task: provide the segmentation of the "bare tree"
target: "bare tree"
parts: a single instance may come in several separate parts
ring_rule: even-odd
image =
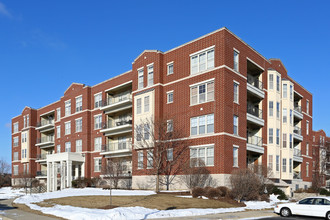
[[[184,155],[188,152],[189,146],[189,140],[184,139],[183,128],[181,129],[177,125],[173,127],[173,120],[168,121],[164,120],[155,121],[147,119],[135,126],[135,141],[134,146],[137,151],[142,149],[147,151],[147,163],[142,165],[147,166],[147,173],[156,176],[156,192],[160,191],[160,185],[165,185],[167,190],[173,182],[177,175],[182,172],[186,161],[189,157]]]
[[[316,191],[318,191],[324,184],[325,175],[326,171],[326,148],[325,148],[320,144],[316,146],[313,146],[313,160],[314,158],[313,165],[313,175],[312,188]]]
[[[4,184],[8,184],[6,179],[7,179],[6,177],[10,170],[10,164],[5,161],[4,159],[0,159],[0,186],[1,188]]]
[[[266,190],[266,185],[268,184],[272,184],[272,182],[269,178],[273,175],[272,169],[269,168],[269,167],[262,165],[257,165],[253,164],[252,166],[249,166],[249,169],[257,176],[259,180],[261,185],[261,190],[263,191],[260,191],[261,194],[265,192]]]
[[[32,184],[34,180],[34,178],[32,174],[30,173],[22,173],[18,175],[20,176],[19,177],[21,181],[21,183],[22,183],[26,193],[27,195],[27,191],[29,187],[30,189],[30,194],[31,192]]]

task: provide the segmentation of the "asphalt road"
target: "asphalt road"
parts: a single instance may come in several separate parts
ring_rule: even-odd
[[[261,218],[257,218],[260,220],[260,219],[263,220],[320,220],[325,218],[307,217],[309,216],[299,216],[283,217],[277,216],[277,217]]]

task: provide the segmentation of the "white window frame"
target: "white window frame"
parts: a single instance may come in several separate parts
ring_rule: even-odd
[[[78,96],[75,98],[76,104],[75,112],[79,112],[82,111],[82,101],[83,103],[82,95]]]
[[[61,145],[59,143],[56,148],[56,153],[61,153]]]
[[[65,121],[65,135],[70,135],[71,133],[71,121],[67,121],[66,123]]]
[[[137,169],[143,169],[144,167],[143,162],[144,158],[143,151],[138,151],[137,153],[138,161],[137,159],[138,164]]]
[[[239,146],[235,145],[233,145],[233,167],[239,167],[238,162],[238,156]]]
[[[283,92],[283,98],[286,99],[287,97],[288,92],[287,94],[288,90],[288,84],[284,83],[282,87],[284,88],[282,88]]]
[[[309,143],[307,141],[306,146],[306,156],[309,156]]]
[[[190,105],[192,106],[204,103],[211,102],[215,100],[215,82],[214,78],[209,80],[201,82],[200,82],[196,84],[190,85]],[[201,96],[203,93],[200,93],[200,88],[201,86],[205,86],[204,101],[202,101],[200,100]],[[193,97],[192,92],[193,94],[193,89],[197,88],[197,92],[196,94],[197,98],[196,99],[196,103],[193,103]],[[208,91],[208,84],[210,84],[213,83],[213,91]],[[208,96],[212,96],[210,97]],[[212,94],[213,92],[213,95]],[[212,97],[213,96],[213,99]]]
[[[234,80],[234,103],[240,104],[239,103],[239,82],[235,81]],[[237,88],[237,92],[235,89],[235,88]]]
[[[309,162],[306,162],[306,177],[309,177]]]
[[[280,103],[278,102],[276,102],[276,115],[277,119],[280,119]]]
[[[276,172],[279,172],[280,170],[280,159],[279,155],[276,155]]]
[[[147,66],[147,75],[148,81],[147,79],[148,83],[147,81],[148,84],[148,87],[154,85],[154,65],[153,63],[148,65]]]
[[[140,89],[144,88],[144,68],[142,68],[144,67],[140,68],[136,71],[138,71],[138,89]]]
[[[280,143],[280,129],[276,129],[276,145],[278,145],[279,147]]]
[[[94,140],[94,151],[98,152],[101,151],[102,141],[102,137],[95,137]]]
[[[172,90],[170,91],[169,91],[165,94],[167,94],[167,104],[173,103],[174,93],[174,91]]]
[[[77,118],[79,119],[75,119],[75,132],[77,133],[78,132],[82,132],[82,118]]]
[[[309,100],[306,100],[306,113],[309,114]]]
[[[280,89],[280,80],[281,82],[280,77],[279,75],[276,75],[276,88],[277,92],[278,92],[282,91]]]
[[[94,115],[94,130],[97,130],[102,128],[102,114],[97,114],[99,115]]]
[[[290,158],[289,161],[289,173],[292,173],[293,168],[292,170],[293,167],[292,164],[292,158]]]
[[[19,153],[18,152],[14,152],[13,155],[13,161],[18,161],[19,159]]]
[[[174,62],[173,61],[168,63],[167,64],[167,75],[171,75],[174,74]],[[171,67],[173,68],[170,68]]]
[[[238,136],[239,134],[239,116],[235,115],[233,115],[233,134]],[[236,131],[235,133],[235,129],[236,127]]]
[[[71,142],[65,142],[65,152],[71,152]]]
[[[102,107],[102,92],[101,92],[94,94],[94,108],[98,108]]]
[[[190,148],[190,162],[193,159],[200,159],[204,161],[205,165],[205,167],[209,167],[214,166],[214,144],[209,144],[211,145],[192,146]],[[208,164],[208,159],[209,157],[213,157],[213,163]],[[208,149],[212,149],[213,155],[208,155]],[[204,149],[204,156],[200,155],[200,149]],[[196,156],[191,153],[194,151],[198,154]],[[201,166],[198,164],[196,164],[196,166]],[[205,159],[202,159],[203,158]]]
[[[173,132],[173,119],[169,119],[171,120],[167,120],[167,132]]]
[[[70,116],[71,114],[71,100],[67,100],[66,102],[65,100],[65,116]]]
[[[310,121],[306,120],[306,135],[309,135],[309,122]]]
[[[102,164],[102,158],[100,157],[94,157],[94,172],[101,172]]]
[[[274,129],[273,128],[269,128],[269,132],[268,133],[269,139],[268,140],[269,144],[273,144],[274,142]]]
[[[288,159],[284,158],[282,160],[282,172],[286,173],[287,171],[287,160]]]
[[[273,168],[273,155],[269,155],[268,158],[268,167],[272,172]]]
[[[61,117],[61,108],[57,108],[56,111],[56,117],[57,121],[60,121]]]
[[[76,139],[76,152],[82,152],[82,139],[78,139],[77,141]]]
[[[18,175],[19,166],[17,165],[13,165],[13,175],[16,176]]]
[[[15,122],[13,125],[13,133],[18,133],[19,129],[19,122]]]
[[[146,113],[150,111],[150,96],[145,96],[144,99],[144,113]]]
[[[56,128],[56,137],[57,139],[61,137],[61,127],[59,124]]]
[[[147,150],[147,169],[152,169],[154,164],[153,158],[154,160],[153,155],[153,151],[151,150]]]
[[[239,72],[239,56],[240,52],[238,50],[234,49],[233,52],[233,70],[237,72]]]
[[[173,161],[173,148],[168,148],[167,151],[167,161]]]
[[[274,89],[274,74],[269,74],[269,89],[272,90]]]
[[[283,108],[283,114],[282,112],[283,116],[283,123],[287,123],[287,108]]]
[[[13,146],[16,147],[19,145],[19,138],[20,137],[16,136],[14,137],[13,138]]]
[[[274,102],[273,101],[269,101],[269,117],[273,117],[274,113]]]
[[[208,115],[203,115],[190,118],[190,136],[194,136],[210,134],[214,133],[214,119],[214,114],[206,114]],[[204,127],[205,133],[200,133],[200,126],[204,126],[202,125],[200,125],[200,118],[204,117],[205,125],[204,123],[205,129]],[[196,134],[192,134],[192,122],[193,120],[197,120],[196,127]],[[211,117],[212,115],[213,119],[213,123],[210,123],[208,125],[208,116]],[[212,131],[209,132],[208,126],[211,126],[213,124],[213,129],[211,129]]]
[[[214,68],[215,64],[215,46],[212,46],[210,47],[194,53],[190,55],[190,74],[192,75],[207,71],[207,70],[212,69]],[[205,55],[205,69],[201,70],[200,59],[202,55]],[[197,69],[195,73],[193,70],[193,59],[195,58],[197,59],[196,66]],[[213,52],[213,59],[210,59],[209,61],[208,55],[212,50]]]

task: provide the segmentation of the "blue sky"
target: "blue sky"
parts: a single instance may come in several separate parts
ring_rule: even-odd
[[[330,69],[330,17],[329,13],[330,1],[246,1],[193,1],[153,1],[89,1],[85,0],[67,1],[62,0],[52,1],[34,0],[30,1],[18,0],[0,0],[0,66],[1,82],[0,92],[1,96],[0,121],[0,157],[11,160],[11,118],[20,114],[26,105],[36,109],[59,99],[70,84],[76,82],[93,85],[131,69],[131,62],[145,49],[156,49],[165,51],[225,26],[267,58],[280,58],[293,78],[314,94],[313,113],[313,130],[323,129],[330,135],[330,121],[329,117],[330,101],[329,95]]]

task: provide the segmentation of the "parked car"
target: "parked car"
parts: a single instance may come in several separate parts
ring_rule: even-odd
[[[280,214],[281,216],[286,217],[293,215],[300,215],[318,217],[325,217],[325,219],[330,220],[330,197],[311,197],[300,200],[296,203],[289,203],[277,204],[274,209],[275,214]]]

